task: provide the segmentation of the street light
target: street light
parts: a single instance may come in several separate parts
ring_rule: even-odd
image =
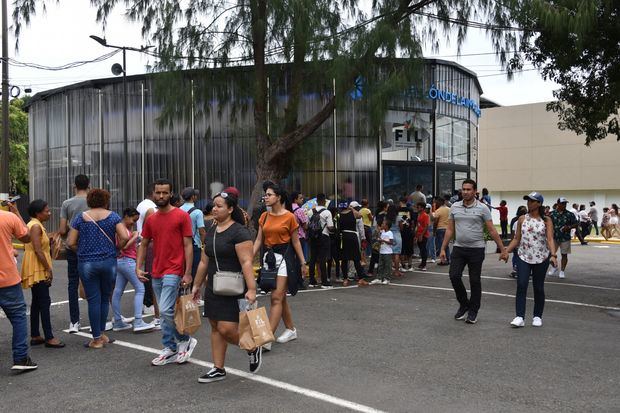
[[[108,44],[106,39],[95,35],[90,35],[89,37],[97,42],[102,46],[122,50],[122,66],[117,63],[113,64],[111,68],[112,73],[116,76],[123,74],[122,84],[123,82],[123,177],[127,178],[129,175],[128,138],[128,122],[127,118],[128,104],[128,99],[126,75],[126,50],[142,52],[154,46],[143,46],[139,48],[112,45]],[[128,183],[125,183],[123,190],[123,205],[125,206],[129,205],[130,196]]]

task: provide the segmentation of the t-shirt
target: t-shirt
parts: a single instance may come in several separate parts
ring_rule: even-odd
[[[430,218],[428,214],[424,211],[418,214],[416,235],[417,237],[421,236],[424,238],[429,238],[430,236],[429,225],[430,227]]]
[[[426,196],[420,191],[416,191],[412,193],[411,192],[410,197],[413,204],[414,205],[416,205],[421,202],[425,204],[426,204]]]
[[[413,225],[412,221],[414,213],[413,209],[405,206],[406,207],[399,207],[398,212],[398,217],[397,221],[399,222],[403,222],[403,228],[405,231],[405,233],[408,229],[412,229]]]
[[[115,239],[116,231],[116,225],[121,222],[120,216],[112,211],[106,218],[93,222],[89,219],[85,220],[83,213],[76,215],[71,223],[71,227],[79,232],[78,239],[78,260],[85,262],[96,262],[117,257],[117,252]]]
[[[159,210],[150,216],[144,224],[141,237],[153,240],[153,248],[154,258],[152,272],[153,278],[163,278],[164,275],[172,275],[183,276],[185,271],[184,237],[193,238],[191,223],[189,215],[185,212],[177,208],[174,208],[166,213]]]
[[[372,222],[371,218],[370,218],[372,214],[369,208],[361,208],[360,211],[359,211],[362,216],[362,221],[364,226],[372,226]]]
[[[436,229],[447,229],[449,224],[450,214],[450,208],[444,205],[441,206],[441,207],[436,210],[433,214],[433,218],[439,221],[437,221]]]
[[[157,210],[157,206],[151,199],[145,199],[141,202],[140,202],[136,208],[140,215],[136,225],[137,232],[141,234],[146,216],[147,213],[150,209]]]
[[[14,250],[12,244],[13,238],[19,238],[24,236],[28,233],[28,229],[24,224],[21,219],[11,212],[5,211],[0,211],[0,288],[10,287],[20,283],[21,279],[15,260],[13,253]]]
[[[492,220],[492,216],[488,207],[476,199],[471,206],[465,206],[462,200],[453,204],[450,210],[450,219],[454,221],[455,229],[455,239],[454,246],[458,247],[473,248],[485,248],[486,244],[484,238],[484,227],[486,222]]]
[[[205,227],[204,216],[203,212],[199,209],[196,209],[190,213],[190,218],[192,226],[193,240],[194,245],[201,248],[202,242],[200,238],[200,234],[199,229]],[[186,203],[179,208],[186,212],[195,207],[193,203]]]
[[[381,243],[380,250],[380,254],[393,254],[392,245],[384,243]],[[392,241],[394,240],[394,236],[392,232],[393,231],[383,231],[382,229],[380,236],[381,239],[385,241]]]
[[[75,196],[66,200],[62,204],[60,214],[61,219],[66,219],[69,224],[70,225],[76,215],[88,210],[87,200],[85,196]]]
[[[329,228],[334,227],[334,221],[331,212],[323,206],[318,206],[314,209],[319,213],[320,219],[321,228],[323,228],[322,233],[323,235],[330,236]]]
[[[500,217],[500,221],[507,221],[508,219],[508,208],[505,206],[501,206],[501,205],[497,207],[498,212],[499,210]]]
[[[241,272],[242,268],[237,255],[235,246],[243,242],[251,241],[251,236],[249,230],[244,226],[236,222],[224,231],[216,234],[216,224],[207,229],[207,234],[205,240],[205,253],[209,259],[207,271],[208,275],[208,280],[207,285],[209,289],[213,290],[213,276],[217,269],[214,251],[214,233],[215,235],[215,251],[217,254],[217,263],[221,271]]]
[[[554,230],[554,240],[560,242],[571,241],[571,235],[570,231],[564,233],[561,229],[566,225],[571,226],[575,225],[577,222],[577,220],[572,212],[565,210],[561,213],[555,209],[550,215],[553,222]]]
[[[299,227],[297,220],[291,212],[287,211],[281,215],[274,215],[269,212],[264,212],[259,219],[259,223],[262,229],[264,243],[268,248],[277,245],[286,244],[291,241],[291,233]]]
[[[590,207],[588,214],[590,218],[593,222],[598,222],[598,212],[597,208],[593,206],[594,207]]]
[[[305,212],[305,210],[295,203],[292,204],[293,213],[295,216],[299,224],[298,233],[300,239],[305,239],[306,237],[306,233],[303,227],[303,225],[308,223],[308,218]]]

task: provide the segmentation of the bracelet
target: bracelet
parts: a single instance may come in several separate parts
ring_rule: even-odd
[[[557,255],[555,254],[551,254],[550,257],[558,258],[557,257]]]

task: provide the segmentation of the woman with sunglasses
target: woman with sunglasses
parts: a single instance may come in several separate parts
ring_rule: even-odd
[[[557,256],[552,252],[556,251],[554,243],[554,233],[552,220],[544,215],[543,196],[535,191],[523,197],[527,202],[527,214],[521,216],[517,222],[515,236],[505,251],[501,254],[500,259],[507,262],[510,253],[516,248],[518,254],[517,269],[516,316],[509,325],[516,328],[525,326],[524,318],[525,314],[527,289],[530,277],[532,277],[534,292],[534,306],[532,326],[537,327],[542,327],[542,316],[545,302],[544,283],[547,270],[550,262],[553,267],[557,267]]]
[[[298,266],[295,262],[296,257],[302,265],[301,266],[304,278],[307,274],[307,269],[297,230],[299,226],[294,214],[287,209],[288,197],[286,191],[274,183],[266,183],[265,187],[264,201],[268,210],[261,215],[258,221],[258,229],[253,251],[255,256],[264,246],[267,250],[262,257],[262,262],[268,261],[275,257],[275,262],[269,263],[278,268],[276,285],[276,289],[271,292],[271,305],[269,317],[272,330],[275,334],[281,318],[286,328],[282,335],[278,337],[277,343],[285,343],[297,338],[297,332],[294,326],[291,311],[287,299],[287,293],[289,286],[298,287],[296,270]],[[270,350],[269,344],[265,349]]]
[[[228,343],[237,346],[239,342],[238,326],[239,322],[239,299],[245,298],[251,303],[256,302],[256,283],[254,277],[252,262],[253,258],[250,232],[245,226],[245,219],[235,196],[224,191],[216,195],[213,200],[212,214],[215,224],[207,226],[204,248],[202,252],[192,290],[193,297],[196,302],[201,299],[201,286],[207,276],[207,284],[205,290],[205,314],[211,326],[211,342],[214,367],[198,379],[202,383],[209,383],[226,379],[224,364]],[[213,276],[218,271],[229,271],[243,274],[247,292],[238,296],[224,296],[215,294],[213,290]],[[259,347],[248,353],[250,360],[250,372],[255,373],[260,369],[262,349]]]

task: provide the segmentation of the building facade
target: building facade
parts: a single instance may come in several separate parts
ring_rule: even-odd
[[[558,129],[558,118],[555,112],[546,112],[546,103],[531,104],[485,109],[480,125],[480,138],[479,185],[489,189],[493,204],[497,206],[503,198],[508,204],[510,216],[514,216],[518,206],[526,204],[522,196],[532,191],[542,192],[546,205],[553,205],[559,196],[566,197],[570,203],[585,204],[587,209],[591,200],[598,206],[600,220],[603,206],[609,206],[613,203],[620,203],[620,160],[620,145],[611,134],[607,139],[593,142],[589,147],[585,146],[585,136],[580,136],[571,131]],[[494,220],[499,223],[499,216],[494,211]]]
[[[63,200],[71,196],[73,176],[82,173],[90,176],[93,187],[107,188],[112,194],[111,209],[118,210],[138,203],[143,197],[146,184],[160,177],[170,178],[178,189],[189,185],[199,188],[205,200],[226,186],[235,186],[242,192],[242,203],[247,202],[255,181],[255,149],[252,100],[239,85],[251,79],[251,67],[184,72],[171,106],[158,97],[157,89],[162,84],[151,75],[128,77],[128,139],[124,142],[122,84],[119,78],[93,80],[37,94],[29,103],[30,166],[31,199],[43,197],[57,214]],[[353,88],[345,105],[338,107],[326,122],[292,154],[291,171],[284,184],[291,190],[300,189],[309,195],[324,192],[333,197],[357,199],[366,198],[373,204],[381,198],[395,198],[412,191],[416,184],[423,184],[427,193],[449,193],[467,177],[478,178],[478,125],[481,88],[474,73],[452,62],[426,59],[421,83],[392,99],[386,113],[383,127],[378,135],[370,125],[364,104],[364,87]],[[288,95],[287,76],[270,81],[269,106],[271,134],[276,137]],[[333,93],[333,89],[310,84],[304,91],[300,108],[300,123],[314,115]],[[221,97],[222,85],[229,96]]]

